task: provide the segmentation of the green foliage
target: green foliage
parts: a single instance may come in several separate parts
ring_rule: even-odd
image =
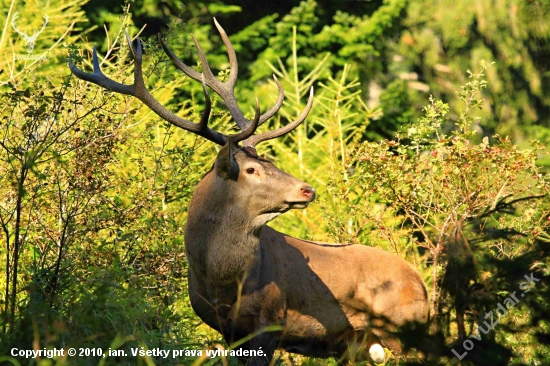
[[[58,74],[47,75],[43,70],[59,65],[56,58],[46,58],[41,66],[18,59],[20,71],[1,92],[0,161],[0,209],[2,269],[0,311],[2,328],[0,354],[9,354],[13,346],[23,349],[70,346],[108,349],[115,338],[125,340],[119,346],[130,354],[129,348],[142,345],[167,349],[197,342],[198,324],[186,297],[177,294],[187,293],[186,266],[182,248],[186,203],[201,174],[193,162],[204,150],[190,137],[151,118],[149,111],[135,109],[134,102],[67,77],[67,68],[62,79]],[[101,60],[103,70],[122,81],[129,70],[123,58],[106,58]],[[172,95],[166,92],[180,88],[183,80],[169,82],[159,100],[167,104]],[[107,54],[111,56],[121,40],[120,31],[110,43]],[[77,55],[73,46],[73,60],[88,60]],[[151,90],[156,90],[158,79],[152,78]],[[197,117],[188,107],[182,112]],[[154,58],[147,73],[157,66]],[[131,362],[111,360],[107,363]]]
[[[486,92],[492,102],[483,107],[481,124],[485,137],[497,133],[521,138],[525,136],[538,138],[542,136],[540,126],[548,127],[548,83],[545,63],[548,53],[548,44],[544,45],[539,41],[550,36],[547,18],[549,6],[548,2],[527,2],[512,0],[497,4],[487,1],[466,1],[458,3],[447,1],[431,1],[411,2],[404,23],[407,29],[402,35],[396,50],[417,66],[434,94],[449,101],[452,106],[457,106],[461,101],[451,94],[465,81],[459,70],[473,67],[482,59],[498,62],[488,73],[489,88]]]
[[[81,8],[85,4],[86,0],[61,1],[57,0],[51,1],[45,6],[38,1],[28,1],[25,7],[14,0],[1,0],[0,8],[7,10],[0,13],[0,86],[4,86],[10,83],[14,86],[23,80],[24,73],[31,69],[41,72],[50,71],[50,66],[56,63],[62,64],[66,57],[66,52],[62,46],[66,43],[72,43],[77,38],[69,33],[82,31],[81,25],[87,21],[84,13]]]
[[[388,0],[372,6],[369,12],[337,11],[328,15],[328,4],[307,0],[287,14],[269,14],[230,36],[240,61],[239,104],[252,115],[253,98],[257,96],[263,111],[276,100],[276,87],[270,80],[273,73],[283,82],[287,100],[278,116],[261,128],[275,128],[291,121],[303,110],[311,86],[315,86],[315,104],[308,120],[292,134],[259,146],[281,168],[315,186],[320,199],[307,210],[289,212],[272,224],[279,230],[298,237],[378,246],[404,257],[421,272],[429,285],[433,321],[430,335],[403,335],[403,344],[422,350],[431,363],[457,364],[451,349],[463,353],[462,340],[479,333],[486,315],[504,301],[530,273],[547,282],[550,250],[548,180],[543,167],[549,99],[546,63],[549,32],[546,2],[449,2]],[[115,95],[67,76],[65,44],[78,66],[91,71],[91,45],[79,39],[96,38],[103,71],[116,81],[131,83],[132,67],[122,32],[137,33],[146,18],[166,21],[144,29],[172,27],[165,38],[173,51],[192,67],[198,63],[190,33],[195,35],[221,79],[227,76],[227,54],[211,22],[211,15],[230,20],[247,12],[247,6],[191,2],[185,3],[143,1],[88,5],[87,18],[83,11],[84,1],[19,4],[4,0],[0,41],[0,282],[0,355],[8,355],[11,347],[91,347],[127,350],[136,347],[170,349],[230,347],[196,318],[188,302],[183,237],[188,199],[203,173],[211,166],[215,148],[169,125],[132,99]],[[547,287],[537,285],[478,343],[461,364],[545,364],[549,362]],[[178,76],[153,37],[144,39],[146,84],[158,101],[185,118],[199,120],[204,100],[200,84]],[[139,357],[95,359],[56,359],[56,363],[161,364],[167,360]],[[216,97],[211,125],[225,132],[234,127]],[[317,360],[280,353],[278,363],[336,364],[336,360]],[[46,13],[50,19],[29,53],[28,41],[12,27],[16,10],[15,27],[29,35],[41,28]],[[463,69],[477,69],[481,58],[495,64],[464,75]],[[205,361],[191,356],[170,361],[186,364]],[[237,360],[221,358],[207,363],[237,364]],[[387,364],[404,363],[397,357]]]
[[[349,196],[355,198],[354,204],[361,208],[341,211],[328,217],[339,239],[349,233],[371,232],[389,241],[398,253],[411,258],[412,263],[425,262],[420,266],[430,270],[429,284],[435,333],[441,333],[450,343],[458,338],[460,350],[462,341],[467,337],[478,334],[487,313],[492,310],[508,296],[528,274],[535,273],[536,279],[548,276],[548,250],[546,240],[549,226],[547,194],[550,182],[537,165],[537,159],[545,147],[535,140],[530,149],[521,150],[508,139],[495,136],[492,144],[486,136],[478,145],[471,127],[475,120],[471,111],[483,105],[477,94],[487,85],[483,78],[487,66],[482,63],[480,73],[469,73],[471,79],[458,94],[464,105],[455,129],[446,135],[440,128],[447,123],[449,108],[446,104],[432,99],[424,110],[425,116],[406,128],[406,134],[398,134],[395,140],[360,143],[348,154],[346,172],[352,171],[353,175],[333,182],[329,192],[344,192],[338,205],[345,206]],[[533,347],[534,340],[519,335],[525,323],[534,322],[543,327],[548,327],[548,321],[523,308],[515,311],[516,316],[499,320],[506,326],[505,333],[490,334],[482,340],[478,350],[472,351],[467,359],[477,365],[479,357],[501,362],[519,346],[531,345],[528,353],[516,354],[516,362],[533,362],[536,352],[547,353],[545,346]],[[536,294],[524,293],[523,304],[541,303],[540,294],[547,290],[541,287]],[[414,344],[426,352],[426,345]]]

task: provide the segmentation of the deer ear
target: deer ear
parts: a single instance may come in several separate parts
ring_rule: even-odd
[[[234,157],[235,152],[238,148],[233,142],[229,141],[226,145],[224,145],[218,154],[215,165],[216,174],[224,179],[231,179],[236,181],[239,173],[239,167]]]

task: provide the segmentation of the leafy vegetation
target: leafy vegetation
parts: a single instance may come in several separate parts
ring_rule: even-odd
[[[548,283],[550,246],[547,159],[549,93],[548,89],[548,2],[448,2],[390,0],[340,8],[322,1],[284,2],[285,14],[247,12],[247,4],[189,3],[139,1],[115,4],[82,1],[21,4],[0,0],[4,11],[0,15],[0,260],[0,361],[25,364],[32,360],[11,356],[11,349],[83,348],[126,351],[125,356],[57,357],[54,364],[216,363],[236,364],[236,359],[199,357],[195,351],[228,346],[195,316],[188,301],[183,236],[187,205],[197,182],[212,163],[215,147],[171,126],[137,102],[74,79],[65,64],[68,55],[89,71],[92,43],[98,46],[103,71],[115,80],[129,83],[133,73],[122,31],[145,34],[144,70],[149,90],[163,104],[187,119],[199,120],[204,102],[200,84],[179,76],[144,23],[154,18],[153,27],[170,30],[166,36],[170,47],[190,65],[198,64],[189,34],[194,34],[223,79],[228,65],[223,46],[211,25],[211,16],[217,16],[223,26],[242,15],[248,22],[226,26],[238,54],[242,78],[237,85],[240,106],[250,106],[257,95],[263,110],[274,103],[276,88],[270,76],[276,74],[286,89],[286,102],[280,114],[263,129],[285,124],[303,109],[309,88],[315,86],[315,107],[307,121],[291,135],[262,145],[261,150],[282,169],[317,187],[320,199],[306,210],[289,212],[271,224],[279,230],[298,237],[335,242],[354,242],[375,246],[400,254],[422,273],[430,289],[432,319],[428,335],[418,335],[418,329],[402,329],[404,346],[423,352],[423,361],[410,351],[409,358],[391,357],[387,364],[403,364],[542,365],[550,363]],[[215,98],[212,125],[227,131],[233,125]],[[138,349],[189,350],[175,357],[131,356]],[[335,360],[315,360],[279,353],[278,363],[335,364]],[[488,315],[501,307],[498,326],[487,329]],[[28,37],[43,27],[46,14],[48,22],[31,47]],[[506,302],[515,291],[518,302]],[[43,356],[34,363],[51,364]]]

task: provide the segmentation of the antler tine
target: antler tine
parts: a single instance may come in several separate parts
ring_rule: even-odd
[[[255,116],[250,126],[246,129],[237,134],[232,135],[227,137],[231,140],[236,143],[247,139],[254,134],[259,125],[260,117],[260,110],[258,98],[256,98],[256,105]]]
[[[207,127],[208,117],[210,113],[210,99],[205,87],[203,86],[205,92],[206,106],[200,122],[196,124],[191,121],[182,118],[174,114],[159,103],[150,93],[146,88],[143,80],[142,63],[142,46],[139,37],[137,41],[137,48],[133,47],[131,39],[126,32],[127,39],[134,62],[134,84],[128,85],[116,82],[104,75],[101,70],[95,46],[93,49],[93,74],[86,73],[78,69],[70,58],[68,63],[71,71],[75,76],[83,80],[93,83],[111,91],[136,97],[163,119],[176,126],[196,134],[220,145],[224,145],[228,140],[227,136],[211,129]]]
[[[293,122],[287,125],[276,130],[270,131],[265,132],[261,134],[252,136],[243,141],[243,146],[250,146],[254,147],[259,143],[268,140],[276,138],[284,135],[288,133],[294,129],[298,126],[305,120],[311,109],[313,104],[313,100],[314,90],[311,86],[308,102],[304,110],[297,119]]]
[[[232,117],[243,132],[250,127],[252,122],[245,118],[237,103],[234,92],[234,88],[238,74],[238,64],[235,51],[226,33],[216,20],[214,19],[216,26],[226,47],[230,64],[230,68],[229,79],[224,82],[217,80],[211,71],[205,55],[196,38],[192,36],[196,48],[200,58],[205,76],[206,84],[216,92],[224,101]],[[198,81],[201,81],[201,74],[184,64],[168,47],[159,34],[158,39],[164,51],[177,67],[188,76]],[[269,119],[279,110],[282,105],[284,97],[284,91],[282,86],[275,76],[275,81],[278,88],[278,98],[276,104],[260,116],[259,123],[260,125]]]
[[[133,86],[124,84],[118,83],[106,77],[101,71],[98,59],[96,47],[94,45],[92,56],[93,70],[92,74],[83,72],[75,66],[70,57],[68,62],[70,70],[74,75],[80,79],[93,83],[100,86],[104,88],[115,92],[129,95],[133,95]]]
[[[203,71],[202,72],[206,81],[207,81],[207,85],[211,86],[217,93],[218,91],[217,89],[218,87],[220,92],[224,92],[226,88],[221,88],[224,83],[218,81],[213,74],[210,68],[207,60],[205,55],[196,38],[195,38],[193,34],[191,36],[192,38],[200,58]]]
[[[143,93],[146,89],[144,83],[142,69],[142,46],[141,42],[139,38],[137,38],[137,49],[135,49],[132,43],[131,37],[129,35],[127,31],[124,31],[127,42],[130,50],[132,54],[132,58],[134,59],[134,81],[133,85],[135,89],[136,96]]]
[[[199,123],[200,128],[203,129],[207,128],[207,125],[209,120],[211,109],[211,100],[205,82],[204,74],[203,76],[202,74],[201,78],[204,96],[205,96],[205,108],[202,114],[201,119]]]
[[[159,42],[163,50],[176,66],[178,68],[186,75],[194,79],[194,80],[201,81],[202,79],[201,73],[198,72],[183,63],[168,47],[162,38],[160,33],[158,33],[157,36]]]
[[[284,90],[282,85],[278,79],[275,74],[273,74],[273,78],[277,86],[278,90],[278,97],[276,103],[261,116],[260,121],[260,125],[264,123],[264,122],[268,120],[279,111],[283,103],[284,99]]]
[[[220,25],[217,21],[215,17],[213,19],[216,27],[226,47],[230,64],[230,74],[229,78],[227,82],[233,89],[236,83],[238,75],[238,63],[235,51],[224,29]]]

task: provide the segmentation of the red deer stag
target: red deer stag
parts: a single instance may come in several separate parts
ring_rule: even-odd
[[[279,92],[277,103],[261,116],[257,102],[254,120],[246,119],[237,104],[234,91],[238,70],[236,54],[225,32],[214,19],[228,52],[230,71],[228,80],[222,83],[215,78],[199,45],[193,37],[202,64],[203,74],[196,72],[176,57],[159,36],[159,41],[166,54],[184,74],[202,83],[207,105],[198,124],[181,118],[159,104],[145,87],[142,72],[142,47],[138,38],[136,48],[127,36],[134,62],[134,84],[128,85],[115,82],[101,72],[95,48],[93,54],[93,74],[84,73],[69,61],[70,71],[77,77],[112,91],[136,97],[166,121],[222,146],[212,168],[197,185],[189,207],[185,236],[185,247],[189,268],[189,296],[194,310],[204,322],[221,333],[229,344],[254,333],[258,334],[240,347],[245,360],[251,364],[268,365],[276,348],[304,355],[319,357],[348,357],[351,348],[358,355],[366,355],[366,349],[374,362],[383,362],[385,358],[381,344],[399,353],[401,345],[389,331],[407,322],[426,322],[428,314],[427,290],[419,274],[405,261],[396,255],[364,245],[333,245],[292,238],[269,227],[267,223],[288,210],[305,208],[315,199],[315,190],[309,185],[278,169],[270,162],[258,156],[255,147],[258,143],[287,134],[305,120],[313,105],[313,88],[304,112],[293,122],[277,130],[254,134],[258,126],[273,116],[283,104],[284,92],[279,81],[274,77]],[[206,85],[220,95],[241,132],[232,135],[222,134],[207,127],[211,105]],[[269,325],[280,325],[279,332],[260,332]]]

